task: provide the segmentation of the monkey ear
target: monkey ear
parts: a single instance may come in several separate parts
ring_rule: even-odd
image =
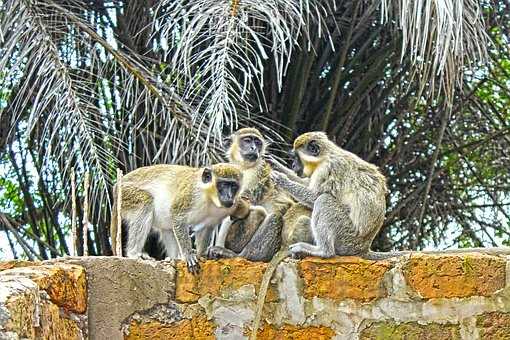
[[[222,142],[223,146],[225,150],[229,148],[232,144],[232,136],[227,136],[229,137],[225,137]]]
[[[202,181],[203,183],[207,183],[211,182],[212,178],[212,170],[210,168],[206,167],[207,168],[204,168],[202,175]]]

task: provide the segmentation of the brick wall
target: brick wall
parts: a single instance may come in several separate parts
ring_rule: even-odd
[[[510,339],[510,287],[507,281],[510,258],[476,253],[430,255],[416,254],[386,261],[373,262],[351,257],[324,259],[287,260],[278,267],[266,299],[259,339]],[[0,304],[0,336],[16,333],[27,338],[56,338],[53,334],[61,334],[60,339],[82,338],[101,339],[241,339],[249,334],[261,279],[267,264],[251,262],[241,259],[202,262],[202,272],[197,276],[190,275],[181,262],[156,262],[104,257],[63,259],[47,263],[5,262],[0,267]]]

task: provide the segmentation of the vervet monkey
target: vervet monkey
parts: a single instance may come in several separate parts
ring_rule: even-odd
[[[272,171],[272,177],[277,186],[287,191],[300,203],[312,209],[311,228],[315,240],[315,244],[300,242],[290,245],[289,249],[293,255],[306,256],[332,257],[336,255],[355,255],[369,257],[371,243],[383,224],[386,206],[385,199],[387,191],[386,180],[377,167],[363,160],[357,156],[339,147],[334,143],[322,132],[311,132],[300,135],[294,142],[293,151],[296,160],[295,167],[298,175],[310,178],[306,186],[301,182],[294,181],[281,172]]]
[[[241,196],[249,198],[253,205],[259,205],[264,208],[268,214],[260,224],[256,216],[247,220],[232,222],[228,219],[222,223],[219,234],[217,246],[209,248],[208,254],[210,258],[231,257],[241,256],[253,261],[269,261],[280,247],[283,216],[292,202],[287,194],[275,189],[274,184],[270,178],[271,168],[264,158],[266,147],[266,142],[262,135],[256,128],[243,128],[234,133],[227,142],[228,146],[227,155],[231,163],[239,165],[243,174],[243,182],[241,190]]]
[[[196,273],[200,270],[196,252],[192,247],[190,231],[198,232],[205,228],[211,228],[217,225],[226,217],[235,213],[239,208],[239,202],[238,198],[242,182],[242,175],[238,166],[230,164],[219,163],[206,168],[197,168],[175,165],[157,165],[144,167],[134,170],[123,177],[122,188],[121,219],[127,226],[127,241],[126,252],[128,257],[137,258],[143,257],[142,249],[151,229],[160,234],[160,240],[165,248],[167,259],[185,259],[189,272]],[[112,244],[116,243],[115,239],[117,224],[114,211],[111,226]]]

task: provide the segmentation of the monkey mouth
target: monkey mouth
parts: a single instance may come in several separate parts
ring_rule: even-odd
[[[221,202],[223,206],[227,208],[231,208],[233,206],[234,202],[232,201],[223,201]]]
[[[243,157],[245,160],[252,162],[256,161],[258,158],[258,154],[256,153],[247,153],[249,154],[244,154]]]
[[[292,169],[299,177],[303,177],[303,168],[299,163],[297,160],[293,160],[292,165]]]

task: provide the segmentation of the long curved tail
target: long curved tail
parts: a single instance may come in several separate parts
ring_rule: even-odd
[[[257,340],[257,332],[260,325],[261,318],[264,304],[270,282],[271,279],[275,271],[278,266],[283,260],[291,255],[290,251],[286,250],[281,250],[274,255],[272,259],[269,263],[263,276],[258,295],[257,302],[256,310],[252,326],[252,331],[250,336],[250,340]]]
[[[410,251],[401,251],[381,252],[369,251],[368,253],[362,256],[360,256],[364,259],[377,261],[380,260],[408,255],[412,254],[414,252]]]
[[[494,247],[490,248],[463,248],[453,249],[439,250],[417,251],[403,251],[381,252],[370,251],[366,254],[361,257],[369,260],[382,260],[390,258],[397,257],[414,254],[427,254],[431,255],[438,254],[460,254],[473,252],[478,253],[490,255],[510,255],[510,247]]]

